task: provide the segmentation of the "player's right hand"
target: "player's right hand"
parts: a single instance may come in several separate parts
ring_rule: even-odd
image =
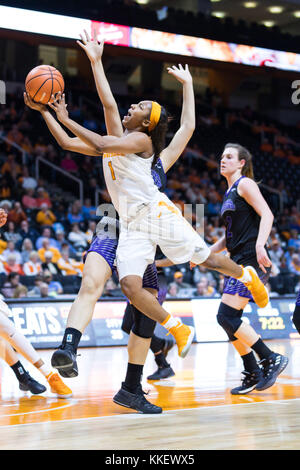
[[[192,77],[191,75],[187,64],[186,63],[185,68],[180,64],[179,63],[178,67],[174,65],[172,67],[168,67],[167,69],[168,73],[174,76],[179,82],[183,84],[188,83],[192,83]]]
[[[36,102],[32,100],[30,96],[25,92],[23,93],[24,99],[24,101],[26,105],[30,108],[34,110],[36,110],[40,112],[47,108],[46,107],[46,106],[41,103]]]
[[[76,40],[77,43],[86,53],[91,62],[94,63],[101,60],[103,52],[104,44],[104,39],[103,39],[99,42],[98,43],[96,29],[95,27],[93,30],[93,39],[90,38],[89,35],[85,29],[84,31],[85,35],[85,39],[82,34],[80,34],[81,40],[83,42],[77,41]]]

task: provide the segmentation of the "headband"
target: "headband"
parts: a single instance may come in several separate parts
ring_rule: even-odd
[[[152,107],[150,117],[150,124],[148,128],[150,132],[155,128],[159,121],[161,114],[161,107],[157,102],[153,101],[152,102]]]

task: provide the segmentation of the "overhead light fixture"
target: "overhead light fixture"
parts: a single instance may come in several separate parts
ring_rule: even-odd
[[[260,23],[267,27],[273,27],[275,24],[275,22],[270,20],[265,20],[267,21],[263,21]]]
[[[136,3],[143,5],[145,5],[149,3],[149,0],[136,0]]]
[[[245,8],[253,8],[257,7],[257,2],[249,1],[250,2],[244,2],[243,5]]]
[[[293,12],[293,16],[297,18],[300,18],[300,11],[298,10]]]
[[[222,1],[220,0],[210,0],[212,4],[213,3],[216,3]]]
[[[268,11],[273,14],[279,14],[283,12],[284,8],[285,7],[279,6],[272,6],[268,8]]]
[[[223,11],[214,11],[210,14],[213,16],[220,18],[224,18],[226,15],[227,14]]]

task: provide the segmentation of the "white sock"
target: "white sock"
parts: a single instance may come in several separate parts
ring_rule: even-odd
[[[247,282],[251,282],[252,280],[252,278],[248,269],[241,266],[243,271],[242,276],[238,278],[237,279],[241,282],[243,283]]]
[[[178,318],[176,318],[169,314],[167,317],[161,324],[163,326],[168,330],[170,330],[170,328],[177,326],[182,323],[180,319]]]
[[[37,369],[46,377],[49,376],[52,372],[51,368],[50,370],[49,367],[45,364],[42,365],[42,366]]]

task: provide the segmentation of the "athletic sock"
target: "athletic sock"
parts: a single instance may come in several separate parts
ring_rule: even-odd
[[[143,365],[128,363],[126,376],[125,380],[122,384],[122,388],[131,393],[136,393],[137,390],[140,385],[143,371]]]
[[[263,359],[267,359],[276,354],[266,346],[260,338],[258,341],[251,346],[251,350],[252,348],[257,354],[261,360]]]
[[[164,321],[160,324],[163,326],[168,330],[181,324],[182,324],[181,320],[177,317],[176,318],[174,317],[170,314],[168,314],[168,315]]]
[[[69,347],[76,354],[77,350],[82,334],[80,331],[74,328],[67,327],[65,331],[63,339],[61,348],[64,349]]]
[[[25,374],[26,376],[26,371],[20,361],[18,361],[18,362],[11,366],[10,366],[11,368],[14,372],[18,380],[18,381],[22,382],[22,379],[23,381]]]
[[[167,362],[165,357],[163,353],[161,352],[154,356],[156,364],[161,368],[166,368],[170,366],[171,365]]]
[[[239,266],[241,267],[243,272],[241,276],[242,277],[237,278],[240,282],[244,283],[245,282],[251,282],[252,280],[252,278],[248,270],[246,270],[243,266]]]
[[[241,356],[241,358],[243,362],[245,371],[249,372],[251,373],[257,371],[255,370],[259,370],[259,366],[253,352],[248,353],[248,354]]]

